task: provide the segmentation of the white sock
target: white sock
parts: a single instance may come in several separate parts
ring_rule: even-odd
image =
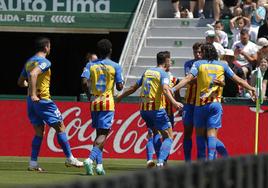
[[[94,162],[89,158],[88,157],[85,161],[88,163],[92,164]]]
[[[103,168],[103,164],[97,164],[97,168]]]
[[[36,161],[34,161],[30,160],[29,165],[32,166],[38,166],[38,162]]]
[[[201,9],[197,12],[202,13],[203,13],[203,9]]]
[[[72,160],[74,159],[74,156],[72,155],[67,159]]]

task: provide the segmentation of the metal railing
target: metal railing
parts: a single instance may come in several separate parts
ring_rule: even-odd
[[[125,81],[127,81],[127,77],[129,74],[131,66],[134,65],[136,60],[137,60],[136,56],[137,56],[139,52],[147,30],[149,22],[151,19],[156,8],[156,4],[157,0],[140,0],[140,1],[138,5],[131,25],[125,44],[120,58],[119,63],[122,67],[122,74],[124,78]]]

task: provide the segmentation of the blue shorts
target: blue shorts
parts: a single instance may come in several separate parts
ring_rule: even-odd
[[[193,127],[194,121],[194,111],[195,105],[189,104],[185,104],[183,108],[182,117],[184,127],[185,126],[190,126],[192,125]]]
[[[206,105],[200,106],[196,106],[194,112],[194,126],[198,128],[209,128],[207,129],[214,128],[220,128],[222,125],[221,121],[223,112],[222,108],[221,103],[215,102],[213,102]]]
[[[27,98],[27,110],[30,121],[33,125],[44,125],[45,123],[49,125],[50,126],[63,121],[62,116],[60,112],[55,103],[51,100],[46,100],[42,99],[38,102],[33,102],[29,96]]]
[[[147,127],[150,128],[154,128],[158,130],[165,130],[171,127],[171,124],[168,116],[164,108],[160,110],[148,111],[140,111],[141,116],[146,123]]]
[[[113,123],[114,117],[114,111],[93,111],[91,112],[92,122],[92,127],[98,129],[110,129]]]

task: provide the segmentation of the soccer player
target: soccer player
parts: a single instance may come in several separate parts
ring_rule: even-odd
[[[31,158],[28,170],[45,171],[38,164],[37,160],[42,142],[43,136],[45,133],[44,129],[45,123],[54,128],[57,134],[58,143],[59,143],[66,157],[65,165],[68,166],[82,167],[84,164],[73,157],[66,133],[64,132],[65,128],[63,121],[62,116],[59,110],[55,104],[51,99],[50,92],[49,93],[51,70],[50,72],[51,63],[46,57],[50,52],[51,44],[49,38],[40,38],[36,40],[36,44],[35,48],[36,52],[34,56],[28,59],[22,71],[18,80],[18,85],[21,87],[28,87],[27,108],[28,116],[33,127],[35,131],[35,135],[32,141],[32,149]]]
[[[87,64],[86,65],[83,70],[82,74],[81,75],[81,81],[82,89],[86,94],[89,101],[91,96],[90,93],[90,89],[88,84],[89,74],[89,67],[91,62],[97,60],[98,58],[96,54],[92,53],[87,53],[85,60]]]
[[[89,85],[91,89],[91,109],[92,127],[96,129],[96,133],[97,133],[93,148],[88,158],[84,162],[84,166],[86,170],[86,175],[94,175],[93,168],[93,162],[96,161],[97,165],[96,170],[97,175],[104,175],[105,173],[102,162],[102,154],[104,145],[107,137],[112,125],[114,116],[114,97],[113,99],[114,84],[116,84],[116,89],[120,92],[123,88],[123,81],[121,73],[122,71],[121,66],[109,59],[111,55],[112,51],[112,45],[110,41],[106,39],[102,39],[97,43],[97,47],[99,59],[91,62],[88,67]]]
[[[170,100],[171,104],[176,108],[180,110],[183,105],[175,100],[172,95],[170,91],[169,82],[170,82],[169,75],[165,72],[168,66],[170,66],[170,53],[167,51],[163,52],[159,52],[157,55],[157,67],[147,69],[142,76],[137,82],[136,84],[132,86],[128,89],[118,96],[118,101],[136,91],[141,86],[141,91],[140,95],[141,99],[140,112],[141,116],[146,123],[147,127],[154,131],[160,131],[162,138],[162,143],[159,152],[157,166],[159,167],[163,167],[165,159],[168,157],[171,147],[173,140],[172,131],[172,127],[169,119],[165,110],[165,100],[163,95]]]
[[[195,103],[197,85],[196,83],[196,78],[187,85],[187,88],[185,96],[184,104],[182,116],[184,131],[183,145],[185,162],[186,161],[191,161],[192,142],[193,124],[193,119]],[[202,58],[201,53],[201,47],[202,43],[197,42],[192,47],[193,51],[194,59],[185,62],[184,67],[185,75],[186,77],[189,73],[190,75],[190,70],[194,62],[201,59]],[[200,138],[198,136],[196,139],[198,144]]]
[[[191,81],[197,76],[197,85],[196,100],[194,114],[194,125],[196,128],[197,132],[202,133],[203,137],[197,144],[198,151],[201,156],[206,156],[205,152],[206,144],[206,137],[207,135],[208,149],[208,159],[211,160],[215,159],[216,154],[217,136],[218,129],[221,127],[222,107],[220,101],[221,103],[222,92],[223,88],[218,84],[218,80],[223,82],[225,74],[227,76],[243,87],[251,91],[253,96],[256,97],[255,92],[255,88],[251,86],[244,80],[238,77],[225,63],[218,61],[218,55],[216,50],[214,46],[210,44],[204,44],[201,48],[202,52],[203,60],[196,61],[193,65],[191,69],[189,74],[178,84],[171,91],[175,91],[183,87]]]

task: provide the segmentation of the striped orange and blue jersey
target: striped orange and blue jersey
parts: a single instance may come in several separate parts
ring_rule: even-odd
[[[169,76],[162,68],[156,67],[155,68],[151,68],[146,70],[142,76],[137,82],[138,85],[141,86],[141,91],[140,95],[142,102],[141,100],[141,105],[140,109],[144,111],[148,111],[164,109],[165,107],[165,99],[163,96],[163,90],[162,86],[165,84],[169,85]]]
[[[122,73],[122,70],[119,64],[116,63],[109,59],[99,59],[89,63],[87,67],[89,71],[88,73],[91,90],[92,97],[91,104],[91,111],[114,111],[114,99],[113,95],[114,89],[114,84],[117,83],[122,83],[123,81],[121,73]]]
[[[186,88],[187,87],[184,99],[184,103],[187,104],[195,105],[196,100],[196,96],[197,86],[196,82],[192,82],[188,84],[187,84]],[[186,77],[190,72],[191,68],[193,64],[196,60],[194,59],[192,60],[186,61],[184,65],[184,69],[185,75]]]
[[[173,116],[173,107],[170,101],[165,97],[166,108],[165,108],[167,113],[169,116]],[[169,85],[171,88],[175,86],[177,83],[178,81],[179,80],[170,73],[172,72],[168,72],[170,81]]]
[[[197,83],[196,102],[195,106],[200,106],[205,105],[212,102],[221,102],[223,87],[220,86],[213,83],[213,80],[216,79],[223,81],[224,81],[224,77],[226,74],[226,76],[231,78],[234,74],[233,72],[228,65],[222,62],[215,60],[211,61],[205,60],[199,60],[194,63],[190,71],[191,74],[196,77],[197,75]]]
[[[26,78],[29,77],[30,72],[36,67],[38,66],[41,69],[42,73],[38,75],[37,79],[36,88],[37,92],[37,96],[41,99],[50,100],[51,96],[50,95],[50,82],[51,72],[50,68],[51,66],[51,62],[47,59],[43,57],[37,56],[36,55],[27,60],[27,61],[21,73],[22,76]]]

